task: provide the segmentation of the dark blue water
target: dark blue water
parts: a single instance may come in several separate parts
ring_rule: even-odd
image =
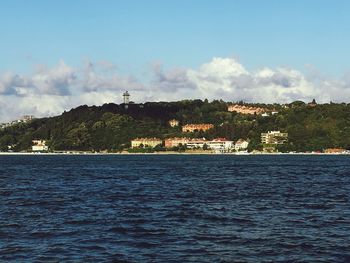
[[[350,262],[350,157],[344,156],[148,156],[0,156],[0,261],[9,262],[153,262]]]

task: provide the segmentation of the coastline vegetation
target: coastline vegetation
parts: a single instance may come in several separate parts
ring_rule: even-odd
[[[0,151],[6,151],[10,149],[15,152],[28,151],[32,145],[32,140],[37,139],[47,140],[51,151],[96,151],[119,152],[127,148],[129,152],[145,151],[143,152],[164,151],[163,146],[156,149],[130,149],[130,140],[139,137],[157,137],[161,139],[172,137],[206,138],[211,139],[222,137],[235,141],[241,138],[250,140],[248,151],[260,150],[264,147],[261,143],[261,133],[273,130],[279,130],[288,133],[288,142],[277,146],[278,151],[283,152],[294,151],[298,152],[319,151],[334,147],[350,149],[350,104],[338,103],[318,104],[312,107],[304,102],[298,101],[286,105],[276,104],[249,104],[249,105],[277,111],[277,114],[267,116],[257,115],[246,115],[227,111],[228,105],[233,104],[219,100],[215,100],[211,102],[207,100],[185,100],[174,102],[149,102],[142,104],[129,104],[127,108],[122,104],[105,104],[101,106],[81,106],[54,117],[35,119],[30,122],[17,124],[0,130]],[[216,126],[212,129],[204,132],[182,133],[181,126],[190,123],[210,123]],[[175,119],[180,122],[180,126],[173,127],[168,124],[169,119]],[[174,151],[183,151],[184,147],[177,147]]]

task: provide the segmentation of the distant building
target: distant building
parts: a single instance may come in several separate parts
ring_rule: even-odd
[[[209,148],[219,152],[228,152],[233,146],[233,141],[228,140],[225,138],[218,138],[208,142],[208,144]]]
[[[237,152],[238,151],[246,150],[248,148],[249,142],[243,139],[240,139],[235,143],[234,148]]]
[[[162,140],[161,140],[157,138],[137,138],[131,141],[131,147],[134,148],[138,148],[151,147],[153,148],[157,146],[162,144]]]
[[[23,122],[28,122],[33,120],[34,118],[34,116],[32,115],[24,115],[20,120]]]
[[[188,141],[186,145],[188,146],[186,147],[190,149],[203,148],[204,145],[208,145],[208,141],[204,138],[193,138]]]
[[[23,116],[19,119],[11,121],[7,123],[2,123],[0,124],[0,128],[5,128],[22,123],[26,123],[33,120],[34,118],[34,116],[32,115],[25,115]]]
[[[213,124],[188,124],[183,126],[182,127],[182,131],[185,132],[189,132],[202,131],[206,131],[215,127],[214,126]]]
[[[130,96],[129,92],[127,91],[126,90],[123,94],[123,103],[125,104],[129,104]]]
[[[47,151],[48,151],[49,148],[48,147],[45,140],[33,140],[32,142],[33,146],[32,147],[32,151],[36,152]]]
[[[316,100],[314,98],[311,103],[310,101],[308,104],[309,107],[315,107],[317,104]]]
[[[231,112],[236,112],[242,114],[250,114],[252,115],[257,114],[262,114],[267,111],[266,110],[266,109],[258,107],[257,107],[242,105],[235,104],[233,105],[228,106],[228,111]]]
[[[173,119],[168,122],[171,127],[175,127],[179,125],[179,121],[175,119]]]
[[[266,133],[261,133],[261,142],[264,144],[282,144],[286,142],[287,142],[288,138],[288,133],[282,133],[279,131],[270,131]]]
[[[186,137],[180,138],[175,137],[173,138],[169,138],[164,140],[164,144],[166,148],[170,148],[175,147],[182,145],[187,145],[187,143],[191,140],[188,138],[184,138]]]
[[[340,154],[346,152],[346,150],[342,148],[328,148],[324,150],[324,153],[335,154]]]
[[[276,111],[273,111],[269,112],[265,112],[261,114],[262,117],[266,117],[278,114],[278,112]]]

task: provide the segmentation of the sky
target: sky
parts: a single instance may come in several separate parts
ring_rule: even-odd
[[[123,90],[129,90],[132,100],[136,102],[203,98],[231,101],[244,100],[248,102],[285,103],[297,100],[307,101],[315,98],[321,102],[350,102],[350,33],[350,0],[295,0],[291,1],[269,0],[180,0],[173,1],[155,0],[130,0],[126,1],[110,0],[62,0],[58,1],[36,0],[2,0],[0,4],[0,72],[0,122],[15,119],[24,114],[32,114],[38,117],[55,115],[83,104],[98,105],[111,102],[121,103]]]

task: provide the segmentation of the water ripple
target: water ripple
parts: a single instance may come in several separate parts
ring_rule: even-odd
[[[0,261],[5,262],[306,262],[350,262],[350,178],[348,174],[350,165],[348,156],[154,156],[0,156]]]

